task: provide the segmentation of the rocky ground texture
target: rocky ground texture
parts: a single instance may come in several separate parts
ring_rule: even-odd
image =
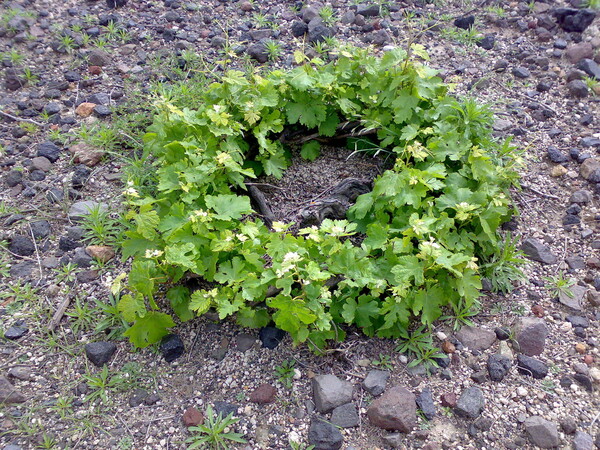
[[[136,448],[153,449],[186,448],[191,426],[203,422],[207,407],[240,419],[230,427],[248,442],[234,448],[314,448],[319,449],[438,448],[600,448],[600,345],[598,332],[600,316],[600,6],[597,1],[545,2],[400,1],[307,3],[298,2],[191,0],[65,0],[14,0],[0,3],[0,144],[2,251],[0,262],[0,446],[5,449],[48,448]],[[118,335],[120,325],[108,287],[128,266],[120,261],[114,233],[118,226],[123,173],[131,164],[142,130],[127,124],[145,124],[155,84],[175,82],[199,71],[218,72],[226,66],[292,67],[295,49],[326,58],[339,42],[371,47],[376,55],[411,40],[425,45],[435,66],[459,97],[472,96],[491,105],[495,113],[494,131],[523,149],[522,189],[513,195],[521,216],[509,224],[528,258],[525,278],[510,295],[485,295],[480,313],[458,332],[444,320],[434,329],[434,341],[444,352],[436,367],[412,366],[394,342],[350,334],[347,341],[319,358],[292,343],[278,329],[246,330],[209,316],[182,324],[159,347],[136,351]]]

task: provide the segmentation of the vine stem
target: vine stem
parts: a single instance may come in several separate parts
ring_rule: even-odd
[[[0,115],[11,119],[18,122],[24,122],[31,123],[37,126],[43,127],[45,125],[32,119],[22,118],[13,115],[0,110]]]

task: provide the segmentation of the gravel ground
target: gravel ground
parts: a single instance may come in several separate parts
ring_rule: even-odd
[[[599,347],[600,293],[599,250],[600,136],[600,80],[600,23],[600,10],[557,10],[579,6],[552,2],[347,2],[305,5],[300,2],[140,0],[78,1],[20,0],[0,3],[0,51],[3,55],[0,94],[1,237],[8,245],[1,259],[0,339],[0,444],[3,448],[146,449],[186,448],[187,424],[196,423],[208,405],[241,419],[231,427],[248,441],[234,448],[293,448],[428,448],[600,448]],[[100,144],[115,141],[105,134],[79,148],[91,126],[119,124],[124,114],[144,114],[153,83],[176,81],[186,58],[213,72],[228,66],[292,67],[295,49],[316,55],[335,43],[308,45],[324,32],[339,42],[371,47],[375,55],[413,39],[427,47],[431,61],[459,97],[472,96],[491,105],[496,115],[495,130],[523,150],[522,189],[513,194],[521,215],[511,224],[514,234],[530,244],[525,280],[509,295],[485,295],[475,326],[456,333],[446,321],[436,325],[434,341],[448,354],[431,374],[423,366],[409,367],[407,357],[396,350],[397,342],[349,333],[347,341],[320,357],[284,338],[274,349],[264,348],[265,335],[205,316],[175,328],[185,348],[183,355],[168,363],[157,347],[134,351],[128,342],[96,330],[109,317],[98,308],[110,302],[108,286],[128,266],[116,258],[100,264],[90,258],[100,250],[87,247],[71,209],[79,201],[104,202],[114,216],[120,210],[121,176],[139,130],[119,128],[116,143],[106,153]],[[329,149],[316,163],[295,164],[267,195],[280,217],[288,219],[295,209],[349,176],[373,179],[381,163]],[[413,415],[413,431],[396,433],[375,426],[368,409],[381,393],[363,386],[363,380],[376,369],[389,373],[383,396],[390,400],[393,386],[405,387],[397,406],[432,393],[433,412]],[[318,416],[339,424],[312,392],[322,388],[328,395],[344,397],[345,380],[351,385],[348,401],[358,414],[347,429],[325,426],[318,430]],[[561,276],[574,281],[573,297],[552,295],[544,278]],[[511,361],[501,381],[491,381],[490,355],[501,355]],[[105,368],[95,367],[91,342],[109,341],[100,350],[109,360]],[[265,38],[276,42],[279,55],[269,60],[261,45]],[[52,317],[66,298],[71,303],[51,334]],[[257,404],[256,388],[261,387],[269,402]],[[458,27],[469,23],[472,14],[476,33]],[[337,381],[319,377],[324,374],[336,375]],[[485,38],[475,45],[473,34]]]

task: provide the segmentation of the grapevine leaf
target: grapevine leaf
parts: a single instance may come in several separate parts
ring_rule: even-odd
[[[226,194],[217,196],[207,195],[205,199],[207,207],[214,209],[217,218],[225,220],[238,219],[244,214],[248,214],[252,212],[249,198],[246,196],[240,196],[232,194],[231,195]]]
[[[154,280],[155,262],[147,260],[145,261],[134,261],[128,277],[128,285],[134,290],[146,296],[152,296],[154,289]]]
[[[189,307],[192,310],[196,311],[197,315],[199,316],[205,313],[209,310],[212,305],[212,301],[210,296],[204,291],[200,290],[195,290],[191,295]]]
[[[184,322],[192,319],[194,315],[190,309],[190,293],[189,289],[184,286],[175,286],[167,291],[166,297],[169,299],[171,307],[180,319],[180,320]]]
[[[318,130],[319,130],[319,134],[323,136],[330,137],[334,136],[337,130],[337,126],[339,125],[340,121],[338,115],[335,113],[330,113],[327,117],[325,121],[320,124]]]
[[[139,317],[143,317],[146,313],[146,309],[142,295],[140,293],[134,296],[127,294],[121,297],[117,305],[117,308],[121,313],[124,319],[128,322],[133,322]]]
[[[422,261],[420,261],[418,257],[413,255],[404,255],[399,257],[398,258],[398,262],[391,270],[395,277],[395,282],[401,285],[409,283],[412,278],[417,286],[424,282],[424,266]]]
[[[154,311],[149,312],[143,317],[138,318],[132,326],[123,333],[125,336],[129,337],[130,341],[138,348],[144,348],[152,344],[159,342],[161,338],[168,334],[168,329],[176,325],[170,315]]]
[[[156,228],[160,221],[158,214],[158,212],[154,210],[150,210],[142,213],[137,214],[134,218],[136,225],[136,231],[143,237],[147,239],[152,240],[156,235]]]
[[[318,141],[313,140],[306,143],[302,146],[301,153],[301,157],[305,159],[310,161],[314,161],[320,154],[320,145]]]
[[[428,286],[428,289],[419,289],[413,298],[413,304],[412,308],[415,315],[421,313],[421,320],[423,324],[430,324],[440,317],[442,313],[441,307],[445,302],[443,290],[437,286]]]

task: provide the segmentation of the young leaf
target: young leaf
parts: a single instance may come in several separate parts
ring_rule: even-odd
[[[303,144],[301,151],[301,157],[305,159],[310,161],[314,161],[320,154],[320,145],[318,141],[313,140]]]
[[[138,318],[132,326],[126,330],[123,334],[128,337],[133,344],[134,345],[139,348],[144,348],[160,341],[164,336],[168,334],[168,329],[175,326],[175,324],[170,315],[154,311],[150,311],[143,317]]]

